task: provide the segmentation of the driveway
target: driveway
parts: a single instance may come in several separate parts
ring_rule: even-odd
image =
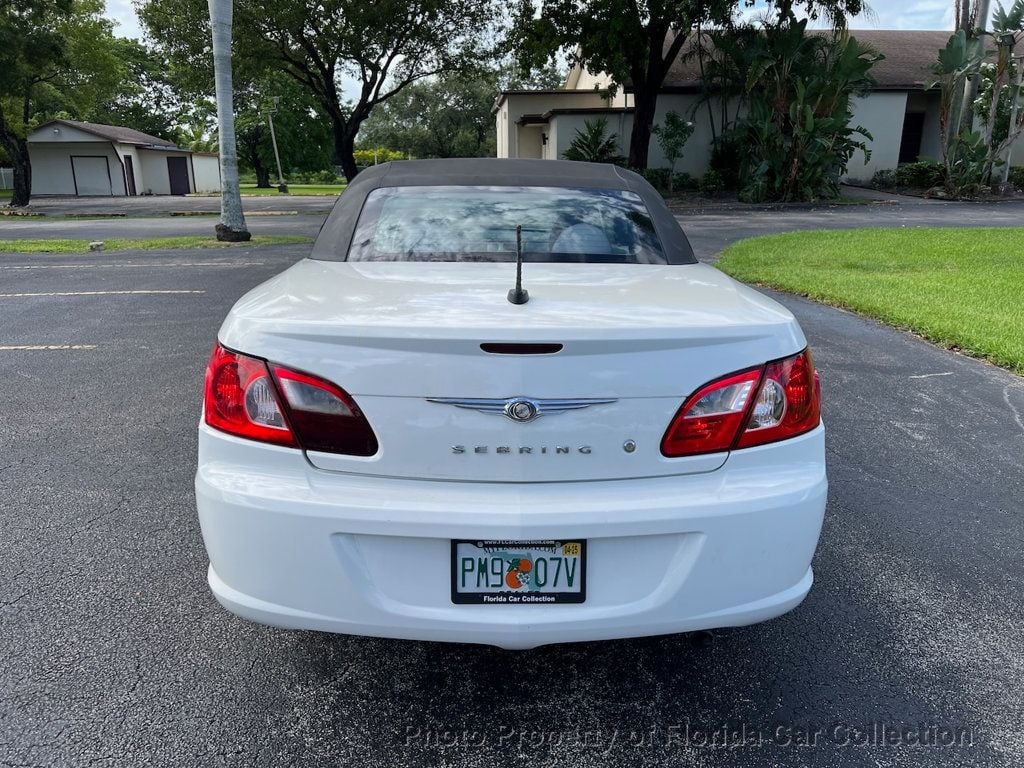
[[[218,607],[205,587],[205,561],[191,491],[203,366],[225,311],[240,294],[309,252],[307,245],[223,250],[44,256],[0,255],[0,373],[4,429],[0,431],[0,658],[0,765],[220,766],[621,766],[669,765],[732,766],[1018,766],[1024,759],[1020,714],[1024,709],[1024,617],[1021,504],[1024,497],[1024,380],[844,312],[780,295],[804,325],[823,376],[831,490],[813,590],[803,606],[766,624],[702,635],[552,647],[526,652],[278,631],[237,620]],[[785,228],[776,214],[716,215],[687,218],[687,228],[705,259],[721,243],[760,229]],[[855,211],[854,216],[886,215],[881,207]],[[845,209],[827,222],[850,226]]]
[[[734,211],[718,205],[688,210],[678,216],[700,259],[713,262],[723,248],[736,240],[755,235],[806,229],[839,229],[874,227],[1024,226],[1024,202],[1009,202],[986,205],[922,200],[911,197],[874,194],[875,204],[808,207],[784,207],[777,210],[742,209]],[[47,218],[0,218],[0,238],[60,238],[101,239],[211,234],[219,211],[219,197],[138,197],[134,198],[43,198],[32,205]],[[248,225],[254,234],[294,234],[315,236],[337,198],[325,196],[268,196],[243,198]],[[116,216],[116,218],[76,218],[92,216]]]

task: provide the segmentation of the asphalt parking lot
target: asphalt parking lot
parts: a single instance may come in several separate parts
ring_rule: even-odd
[[[797,611],[765,624],[702,635],[551,647],[525,652],[280,631],[243,622],[220,609],[205,587],[206,561],[191,493],[203,368],[223,315],[239,295],[308,253],[306,245],[65,255],[0,255],[0,533],[0,766],[621,766],[1018,766],[1024,763],[1024,614],[1022,542],[1024,500],[1024,380],[844,312],[781,295],[803,324],[823,377],[831,488],[814,589]],[[803,225],[863,226],[868,220],[906,226],[965,216],[958,207],[860,206],[819,212],[690,215],[685,223],[701,256],[709,259],[733,237]],[[83,221],[0,222],[0,236],[71,237]],[[276,234],[318,223],[317,213],[259,218]],[[154,235],[164,226],[212,229],[211,218],[145,219]],[[1020,222],[1020,207],[990,213],[974,208],[978,223]]]

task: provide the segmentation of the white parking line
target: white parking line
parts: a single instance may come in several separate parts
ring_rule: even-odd
[[[97,348],[97,345],[0,345],[0,351],[43,351],[66,350],[92,350]]]
[[[929,378],[950,376],[954,375],[954,372],[943,372],[941,373],[936,373],[917,375],[912,375],[908,377],[911,379],[924,379]]]
[[[88,296],[117,295],[162,295],[185,294],[205,294],[206,290],[116,290],[114,291],[92,291],[68,292],[11,293],[0,294],[0,298],[45,297]]]
[[[266,262],[258,261],[232,262],[188,262],[166,263],[143,263],[127,262],[107,264],[67,264],[53,265],[49,264],[41,265],[6,265],[0,266],[0,270],[35,270],[58,269],[90,269],[132,267],[147,268],[152,267],[159,268],[182,267],[207,267],[262,266]]]

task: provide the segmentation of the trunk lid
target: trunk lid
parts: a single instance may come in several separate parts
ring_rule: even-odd
[[[412,478],[518,482],[599,480],[712,471],[725,463],[725,454],[668,460],[660,454],[660,439],[685,398],[703,384],[722,375],[796,353],[806,345],[793,316],[780,305],[705,265],[524,264],[524,286],[531,292],[528,304],[515,307],[505,297],[514,280],[514,265],[506,263],[352,263],[305,260],[251,292],[236,304],[221,330],[220,341],[230,348],[329,379],[353,395],[377,434],[381,451],[369,459],[309,452],[310,463],[322,469]],[[519,423],[501,413],[506,400],[528,398],[531,407],[560,410],[567,400],[602,400]],[[554,354],[509,354],[505,346],[489,353],[481,345],[560,345]]]

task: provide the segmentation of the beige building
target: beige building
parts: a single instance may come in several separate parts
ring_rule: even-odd
[[[66,120],[53,120],[35,129],[28,137],[34,195],[112,196],[159,195],[182,195],[199,192],[218,192],[221,186],[218,155],[180,149],[171,142],[127,128]]]
[[[872,69],[878,85],[870,95],[853,101],[854,125],[863,126],[873,137],[869,163],[860,151],[851,159],[845,175],[850,179],[870,180],[876,171],[925,158],[940,159],[938,90],[925,91],[929,68],[949,39],[950,32],[857,30],[852,34],[887,57]],[[577,66],[571,70],[563,89],[550,91],[505,91],[500,94],[493,109],[497,127],[498,157],[560,158],[588,119],[606,118],[609,131],[617,135],[621,154],[627,156],[633,118],[633,95],[629,85],[618,89],[613,98],[606,95],[612,81],[607,73],[594,73]],[[658,101],[655,124],[659,124],[670,110],[694,122],[696,128],[676,169],[699,177],[708,169],[713,131],[703,93],[698,63],[684,54],[671,68]],[[651,168],[668,167],[655,137],[649,148],[649,164]],[[1024,141],[1017,150],[1015,165],[1024,163]]]

